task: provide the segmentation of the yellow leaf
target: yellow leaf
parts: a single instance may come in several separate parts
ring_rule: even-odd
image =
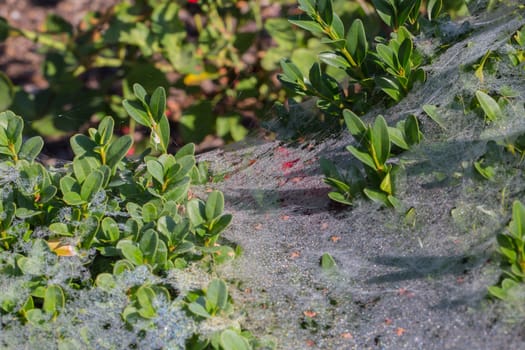
[[[49,247],[53,252],[59,256],[73,256],[77,255],[76,251],[74,246],[69,244],[63,244],[61,241],[57,240],[51,240],[47,242],[47,243]]]

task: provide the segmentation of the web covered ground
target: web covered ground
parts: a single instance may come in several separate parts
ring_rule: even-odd
[[[396,107],[369,112],[368,119],[383,113],[390,125],[412,113],[419,117],[425,138],[421,144],[395,161],[404,164],[405,172],[400,178],[398,194],[405,208],[400,211],[384,208],[360,198],[351,209],[334,206],[326,196],[330,189],[323,183],[319,163],[320,156],[331,159],[343,170],[352,158],[343,148],[353,141],[347,134],[318,143],[289,146],[279,142],[239,145],[234,149],[204,154],[200,159],[210,161],[214,175],[224,175],[224,181],[209,185],[225,192],[228,211],[234,215],[234,222],[225,237],[243,248],[244,255],[219,272],[239,287],[232,291],[235,302],[247,309],[243,326],[258,335],[274,341],[279,349],[477,349],[518,348],[525,346],[525,298],[518,296],[516,303],[495,303],[487,299],[487,287],[497,282],[501,272],[496,252],[496,234],[502,232],[510,219],[512,200],[524,198],[523,166],[518,156],[496,151],[496,141],[510,140],[525,132],[524,87],[524,69],[499,64],[496,75],[486,73],[482,83],[470,68],[489,50],[505,54],[510,36],[524,24],[523,12],[502,8],[480,14],[458,24],[442,24],[442,42],[420,39],[418,46],[431,52],[441,48],[428,69],[428,80]],[[502,120],[488,123],[477,113],[466,108],[477,89],[498,93],[504,86],[514,91]],[[486,154],[497,160],[495,181],[483,180],[473,169],[473,163]],[[436,105],[446,128],[441,128],[421,110],[424,104]],[[324,271],[319,263],[323,253],[330,253],[338,263],[336,270]],[[412,207],[416,216],[405,215]]]

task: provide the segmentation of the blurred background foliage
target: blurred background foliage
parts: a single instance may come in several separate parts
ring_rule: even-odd
[[[41,30],[35,31],[13,25],[0,16],[0,43],[8,44],[11,37],[23,37],[38,43],[38,52],[43,58],[41,69],[45,82],[41,88],[27,89],[18,81],[0,71],[0,110],[10,109],[24,117],[31,127],[30,133],[55,138],[84,130],[107,115],[114,116],[121,133],[131,133],[138,145],[146,145],[145,132],[129,118],[122,106],[122,99],[133,99],[131,86],[138,81],[150,92],[157,86],[163,86],[168,93],[168,117],[173,126],[171,149],[189,142],[200,144],[200,150],[244,139],[252,130],[258,130],[262,121],[274,118],[289,118],[290,103],[300,118],[318,118],[308,105],[295,105],[301,98],[286,102],[288,97],[277,78],[281,59],[289,57],[305,75],[317,58],[318,53],[328,48],[322,40],[292,25],[287,19],[300,13],[295,0],[187,0],[123,0],[101,12],[89,11],[77,26],[54,13],[48,15]],[[376,36],[386,37],[390,31],[379,19],[370,0],[334,0],[334,10],[346,25],[359,17],[363,22],[370,42]],[[465,0],[443,0],[443,11],[452,17],[469,15]],[[342,74],[336,68],[322,66],[334,77]]]

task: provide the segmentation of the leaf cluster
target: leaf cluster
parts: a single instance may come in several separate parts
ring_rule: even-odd
[[[44,141],[38,136],[22,141],[23,119],[12,112],[0,112],[0,172],[2,176],[2,194],[0,198],[0,275],[20,281],[20,295],[0,296],[0,314],[9,314],[22,323],[38,326],[62,316],[67,304],[74,301],[78,291],[96,288],[112,295],[118,288],[120,276],[138,274],[144,270],[160,279],[174,269],[184,269],[195,264],[204,268],[233,259],[237,253],[232,247],[220,245],[219,237],[231,222],[233,216],[224,213],[224,197],[220,191],[212,191],[205,200],[189,197],[190,183],[202,181],[202,169],[196,165],[194,144],[187,144],[174,155],[167,153],[166,142],[156,143],[137,160],[129,160],[125,156],[134,143],[130,136],[114,136],[114,118],[105,117],[96,128],[89,128],[88,135],[76,134],[69,140],[76,158],[62,169],[46,168],[37,161]],[[120,316],[130,328],[146,329],[154,324],[159,315],[159,305],[171,304],[188,305],[188,313],[194,315],[199,300],[192,299],[197,291],[184,296],[178,291],[156,280],[139,280],[126,291],[127,300]],[[125,103],[132,117],[146,126],[161,139],[169,134],[169,124],[161,126],[166,119],[164,90],[158,87],[150,97],[138,83],[134,87],[136,102]],[[202,295],[210,319],[224,309],[231,313],[233,306],[224,281],[215,279]],[[241,349],[252,349],[246,334],[241,335],[240,326],[229,321],[212,336],[220,339],[209,346],[216,349],[232,349],[229,344],[242,344]],[[61,261],[80,261],[86,272],[83,277],[60,277],[50,272],[49,265]],[[195,344],[212,343],[211,339],[196,336]]]

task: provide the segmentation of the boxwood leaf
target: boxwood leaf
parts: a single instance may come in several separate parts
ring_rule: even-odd
[[[103,173],[97,170],[90,173],[86,178],[81,188],[80,197],[85,201],[90,202],[98,191],[101,189],[103,183],[104,177]]]
[[[221,279],[213,279],[208,285],[206,293],[207,304],[210,303],[214,309],[221,310],[225,309],[228,301],[228,290],[225,282]]]
[[[94,155],[94,148],[98,145],[94,141],[85,135],[77,134],[70,138],[70,144],[75,156],[81,156],[85,154]]]
[[[139,247],[143,254],[145,261],[146,259],[149,263],[153,263],[156,259],[156,255],[159,243],[159,239],[158,235],[156,231],[152,229],[147,229],[143,234],[141,238],[139,243]]]
[[[132,263],[137,266],[143,264],[144,260],[142,252],[136,244],[130,240],[122,240],[118,242],[117,247],[121,252],[124,257]]]
[[[346,147],[347,150],[355,157],[365,165],[371,168],[372,169],[377,170],[374,162],[371,156],[366,152],[360,150],[351,145]]]
[[[134,83],[133,86],[134,95],[143,103],[146,104],[146,99],[147,93],[143,86],[137,83]]]
[[[290,19],[289,22],[293,24],[314,34],[323,34],[324,32],[322,26],[316,22],[310,19]]]
[[[114,121],[112,117],[108,116],[107,116],[99,123],[98,130],[98,134],[100,138],[98,141],[100,145],[107,145],[110,141],[113,136],[114,125]]]
[[[106,164],[114,171],[119,162],[124,158],[130,149],[133,143],[132,137],[128,135],[124,135],[116,140],[115,142],[111,143],[107,150]]]
[[[158,215],[157,207],[153,204],[153,203],[149,202],[143,206],[142,211],[142,220],[146,223],[155,221],[157,219]]]
[[[38,136],[34,136],[25,141],[22,145],[19,153],[19,157],[27,160],[33,162],[40,153],[43,147],[44,143],[42,137]]]
[[[152,125],[149,117],[147,111],[145,111],[144,106],[140,102],[124,100],[122,104],[125,109],[130,116],[138,123],[147,127],[151,127]]]
[[[252,348],[246,339],[233,330],[227,329],[221,333],[220,338],[220,344],[223,349],[236,350],[251,350]]]
[[[154,291],[150,287],[146,286],[140,286],[135,294],[137,301],[141,308],[138,308],[138,312],[142,317],[147,318],[152,318],[156,316],[156,312],[153,306],[153,302],[156,296]]]
[[[56,314],[59,310],[63,308],[65,304],[65,296],[63,291],[61,287],[57,285],[51,285],[46,288],[43,305],[42,309],[47,313],[52,314]]]
[[[86,201],[82,199],[80,195],[76,192],[67,192],[63,194],[63,199],[66,204],[71,205],[80,205],[86,203]]]
[[[188,305],[188,306],[189,311],[198,316],[200,316],[204,318],[210,318],[211,316],[207,311],[204,306],[197,302],[193,302]]]
[[[165,91],[163,87],[157,87],[153,93],[150,99],[149,106],[154,119],[157,122],[159,122],[164,114],[166,106],[166,95]]]
[[[360,19],[353,20],[353,22],[347,34],[346,39],[346,47],[353,58],[358,65],[362,63],[366,57],[368,50],[368,43],[363,23]]]
[[[499,119],[503,116],[502,110],[496,101],[490,96],[482,91],[478,90],[476,93],[476,97],[487,118],[492,121]]]
[[[207,199],[205,207],[206,219],[209,221],[214,219],[221,215],[224,209],[224,195],[219,191],[214,191],[209,194]]]
[[[98,169],[101,165],[100,161],[96,157],[92,156],[83,156],[73,159],[73,171],[79,183],[83,183],[88,176],[96,169]]]
[[[188,202],[186,206],[188,217],[191,223],[194,227],[198,226],[204,222],[205,222],[205,216],[206,218],[205,209],[205,204],[200,200],[195,198],[188,201]]]

